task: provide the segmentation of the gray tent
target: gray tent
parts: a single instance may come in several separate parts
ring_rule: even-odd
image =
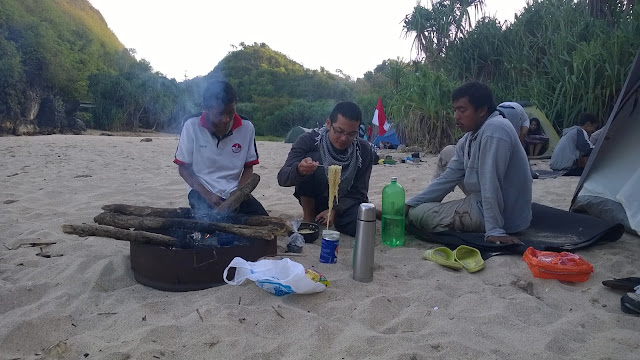
[[[640,78],[640,51],[639,51],[613,110],[608,119],[603,129],[604,136],[598,141],[590,156],[575,193],[572,202],[571,211],[586,212],[597,217],[614,221],[624,224],[628,232],[640,233]]]
[[[303,133],[308,132],[312,130],[298,126],[294,126],[286,135],[284,141],[286,143],[294,143],[300,135],[305,134]]]

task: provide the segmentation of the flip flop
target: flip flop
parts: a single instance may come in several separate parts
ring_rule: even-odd
[[[453,253],[449,248],[445,247],[438,247],[426,251],[423,256],[423,259],[427,260],[432,261],[443,266],[456,270],[461,270],[463,267],[463,265],[455,261],[455,258]]]
[[[602,285],[615,289],[622,290],[626,292],[633,292],[635,287],[640,286],[640,277],[628,277],[626,278],[622,278],[602,281]]]
[[[469,273],[473,273],[479,271],[483,269],[485,265],[480,252],[476,249],[465,245],[460,245],[453,253],[456,261],[460,263]]]
[[[632,314],[640,316],[640,294],[634,293],[628,293],[621,298],[621,308],[624,313]]]

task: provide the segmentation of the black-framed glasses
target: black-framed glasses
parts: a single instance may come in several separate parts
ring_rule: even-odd
[[[331,127],[335,134],[341,137],[345,137],[345,138],[353,140],[354,139],[358,136],[358,132],[352,132],[348,133],[341,129],[336,129],[332,123]]]

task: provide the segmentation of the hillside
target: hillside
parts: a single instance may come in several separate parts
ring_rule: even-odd
[[[13,132],[15,124],[20,120],[31,121],[36,117],[42,100],[51,96],[49,103],[57,104],[57,111],[63,111],[66,103],[92,99],[88,89],[89,75],[104,71],[116,71],[122,62],[136,61],[128,53],[122,54],[124,47],[109,28],[100,13],[86,0],[55,0],[51,1],[31,0],[0,0],[0,132]]]
[[[355,101],[354,82],[323,69],[317,70],[308,69],[281,53],[272,49],[264,43],[248,45],[241,43],[236,50],[231,52],[217,64],[211,72],[205,76],[186,81],[184,85],[194,106],[198,110],[203,87],[206,82],[213,79],[226,79],[236,88],[239,98],[238,112],[248,117],[253,121],[258,135],[271,135],[282,136],[294,126],[312,127],[324,121],[337,101]]]

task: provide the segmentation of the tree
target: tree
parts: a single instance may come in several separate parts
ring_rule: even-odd
[[[476,14],[482,12],[485,4],[483,0],[441,0],[435,1],[431,0],[431,8],[425,8],[419,2],[414,8],[413,12],[407,15],[403,21],[403,31],[407,37],[413,35],[414,39],[412,48],[416,53],[416,57],[427,62],[431,62],[443,54],[448,44],[454,42],[471,29],[472,25],[469,9],[473,7]]]

